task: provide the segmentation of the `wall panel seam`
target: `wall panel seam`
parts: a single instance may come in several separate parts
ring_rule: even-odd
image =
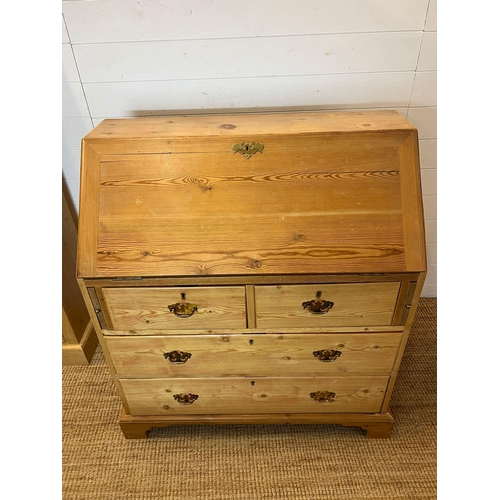
[[[292,38],[303,37],[348,35],[383,34],[398,34],[419,33],[423,33],[423,30],[389,30],[387,31],[367,31],[359,32],[355,31],[337,32],[305,33],[294,34],[272,35],[237,36],[231,37],[205,37],[161,39],[161,38],[150,40],[133,40],[111,41],[85,42],[76,42],[71,45],[77,46],[106,44],[145,43],[172,42],[180,42],[199,41],[203,42],[207,41],[222,40],[234,41],[235,40],[258,39]]]
[[[316,77],[344,76],[361,75],[397,74],[412,74],[416,72],[412,70],[405,70],[401,71],[374,71],[360,72],[338,73],[322,73],[318,74],[314,73],[278,75],[241,76],[243,77],[234,76],[193,78],[166,79],[156,80],[115,80],[109,81],[87,82],[83,81],[81,85],[91,85],[112,84],[121,83],[125,84],[138,83],[165,82],[199,81],[235,80],[268,79],[291,78]],[[434,106],[424,106],[427,107],[436,107]]]

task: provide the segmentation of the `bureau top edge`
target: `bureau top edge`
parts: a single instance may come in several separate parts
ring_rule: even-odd
[[[409,131],[417,129],[396,111],[385,110],[383,111],[348,112],[321,112],[272,113],[258,114],[249,113],[210,115],[175,115],[156,117],[144,117],[105,119],[83,138],[87,140],[134,139],[149,139],[171,137],[205,137],[214,136],[221,137],[245,134],[270,134],[287,132],[296,134],[374,131]]]
[[[195,276],[132,276],[110,277],[78,277],[85,282],[86,286],[124,286],[128,287],[135,286],[188,286],[225,285],[229,286],[236,285],[263,285],[267,284],[280,285],[289,284],[354,283],[408,281],[417,281],[421,273],[417,272],[409,272],[405,273],[368,273],[305,275],[237,275],[229,276],[217,275]]]

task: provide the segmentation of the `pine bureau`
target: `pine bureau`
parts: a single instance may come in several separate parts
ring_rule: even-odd
[[[82,140],[77,277],[123,406],[119,423],[126,438],[145,438],[150,429],[174,424],[285,423],[328,423],[362,427],[369,438],[384,438],[390,435],[394,422],[389,403],[426,273],[426,263],[417,130],[394,110],[357,113],[282,113],[160,117],[104,120]]]

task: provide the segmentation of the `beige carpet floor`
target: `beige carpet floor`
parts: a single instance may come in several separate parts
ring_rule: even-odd
[[[437,494],[436,460],[436,299],[421,299],[392,399],[392,409],[397,423],[389,440],[368,440],[361,429],[330,425],[258,426],[182,426],[151,430],[148,440],[125,440],[117,422],[121,409],[121,403],[112,383],[106,363],[99,347],[89,367],[63,367],[63,399],[62,488],[64,500],[185,500],[294,500],[435,499]]]

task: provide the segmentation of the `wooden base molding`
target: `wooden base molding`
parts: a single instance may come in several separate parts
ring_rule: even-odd
[[[151,428],[161,428],[173,425],[207,424],[207,425],[230,424],[338,424],[345,426],[353,426],[360,427],[367,432],[365,437],[375,439],[385,439],[390,437],[394,423],[394,419],[391,413],[361,414],[269,414],[247,415],[198,415],[167,417],[155,416],[130,416],[123,410],[119,420],[120,427],[126,439],[146,439]]]
[[[62,366],[82,366],[89,365],[97,347],[98,343],[98,338],[90,320],[80,342],[75,344],[67,343],[62,343]]]

